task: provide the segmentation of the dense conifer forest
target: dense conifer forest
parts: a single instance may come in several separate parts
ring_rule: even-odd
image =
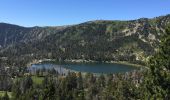
[[[91,21],[75,25],[54,27],[25,27],[3,23],[0,23],[0,56],[2,60],[8,60],[9,66],[22,66],[36,59],[44,59],[42,58],[55,59],[61,61],[76,59],[88,60],[101,61],[125,61],[131,63],[140,64],[144,65],[150,55],[151,57],[157,49],[159,44],[161,35],[165,34],[165,28],[170,20],[170,15],[165,16],[156,17],[151,19],[143,18],[135,20],[125,21],[113,21],[101,20]]]
[[[55,27],[38,27],[28,28],[6,24],[0,24],[0,66],[0,99],[3,100],[169,100],[170,98],[170,27],[168,23],[170,19],[169,15],[151,19],[142,19],[130,21],[96,21],[84,23],[75,26]],[[145,65],[148,69],[130,72],[113,74],[106,74],[96,75],[92,73],[70,72],[66,75],[58,73],[55,69],[46,69],[38,70],[34,73],[29,73],[26,65],[36,59],[44,59],[42,58],[56,59],[57,61],[69,59],[82,59],[98,61],[127,61],[127,62]]]

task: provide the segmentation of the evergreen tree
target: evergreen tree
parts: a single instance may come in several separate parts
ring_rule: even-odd
[[[103,74],[99,76],[101,77],[98,78],[98,83],[99,87],[105,87],[105,78]]]
[[[83,79],[81,73],[81,72],[78,73],[77,82],[77,88],[80,90],[84,89],[83,88]]]
[[[33,84],[33,80],[32,80],[31,76],[28,76],[28,78],[27,76],[23,82],[23,87],[25,92],[26,90],[32,88]]]
[[[170,99],[170,26],[168,26],[166,30],[166,34],[163,37],[161,41],[160,47],[158,52],[157,52],[155,56],[153,56],[150,60],[149,67],[150,65],[150,70],[148,76],[145,80],[146,84],[145,82],[147,88],[148,94],[144,94],[149,98],[162,99]]]
[[[15,80],[17,81],[13,84],[12,91],[12,96],[15,100],[16,99],[21,95],[20,84],[19,80]]]

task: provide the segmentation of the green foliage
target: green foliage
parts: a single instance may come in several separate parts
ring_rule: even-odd
[[[147,96],[151,98],[159,98],[170,99],[170,27],[167,27],[166,32],[166,33],[163,37],[161,41],[160,47],[158,52],[157,52],[155,56],[153,56],[150,60],[150,65],[149,63],[150,68],[150,72],[148,72],[148,75],[146,79],[146,85],[148,93]]]
[[[107,76],[105,75],[96,76],[90,73],[85,74],[87,75],[83,75],[79,72],[80,73],[71,73],[71,72],[66,76],[59,75],[58,77],[49,75],[44,78],[42,83],[37,85],[34,81],[31,85],[31,77],[26,77],[26,78],[15,81],[15,84],[13,84],[12,93],[12,99],[15,100],[28,100],[32,99],[41,100],[91,100],[100,99],[104,100],[111,99],[120,99],[118,100],[127,99],[139,99],[140,93],[139,94],[139,90],[136,86],[136,83],[134,83],[133,77],[130,73],[126,75],[122,74],[111,74]]]
[[[26,28],[14,25],[4,24],[0,24],[0,46],[0,55],[2,59],[0,59],[0,64],[12,66],[19,66],[15,71],[17,72],[9,72],[10,75],[17,73],[16,78],[12,84],[11,80],[12,78],[2,76],[0,81],[3,86],[6,86],[8,91],[12,91],[12,100],[85,100],[117,100],[156,99],[170,99],[170,30],[170,26],[166,29],[166,33],[162,32],[168,22],[167,20],[170,16],[165,16],[154,19],[154,20],[145,18],[133,21],[97,21],[84,23],[77,25],[65,27],[46,27],[42,28],[40,27]],[[41,71],[37,71],[36,76],[29,76],[23,77],[24,73],[28,73],[27,68],[20,66],[24,66],[35,59],[40,59],[47,58],[60,60],[71,59],[82,59],[100,61],[126,61],[136,63],[136,57],[135,53],[143,52],[145,56],[152,55],[158,42],[159,37],[158,33],[165,34],[162,39],[158,52],[150,60],[149,65],[149,69],[144,75],[140,72],[132,72],[121,74],[113,74],[97,76],[91,73],[87,73],[85,76],[80,73],[69,73],[65,76],[58,73],[53,69],[44,74],[45,68]],[[148,39],[149,33],[155,34],[156,40]],[[9,98],[8,93],[6,91],[1,99],[8,100]],[[7,61],[3,58],[7,56]],[[146,42],[141,39],[146,39]],[[142,38],[138,37],[142,35]],[[11,89],[11,83],[12,85],[12,90]]]
[[[44,77],[41,77],[34,76],[30,77],[32,78],[34,84],[42,84]]]
[[[9,97],[7,91],[6,91],[2,99],[5,100],[9,100]]]
[[[0,57],[8,57],[7,64],[17,66],[25,66],[29,62],[35,59],[41,59],[45,58],[56,59],[60,61],[67,59],[81,59],[101,61],[125,61],[133,63],[139,63],[142,59],[139,61],[136,60],[137,55],[135,54],[138,52],[143,52],[146,57],[152,55],[159,42],[160,36],[157,34],[163,34],[165,26],[168,22],[169,15],[161,17],[154,19],[141,19],[130,21],[108,21],[102,20],[83,23],[77,25],[61,27],[37,27],[27,28],[14,25],[7,24],[1,23],[0,26],[0,45],[3,47],[0,47]],[[150,33],[155,39],[151,40],[149,37]],[[127,50],[127,45],[129,46]],[[135,46],[132,45],[135,43]]]

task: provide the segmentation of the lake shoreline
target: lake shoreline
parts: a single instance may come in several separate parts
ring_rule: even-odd
[[[103,63],[114,64],[118,64],[127,65],[139,68],[144,67],[144,65],[136,64],[131,63],[126,61],[102,61],[102,62],[91,60],[87,60],[77,59],[79,60],[73,59],[75,60],[65,60],[62,62],[71,63]]]
[[[73,59],[69,60],[67,59],[63,61],[58,61],[54,59],[44,59],[40,60],[35,60],[32,62],[26,65],[28,66],[29,64],[29,66],[33,64],[37,64],[45,62],[50,62],[59,63],[63,63],[61,62],[66,63],[103,63],[114,64],[118,64],[127,65],[135,67],[140,68],[144,67],[144,65],[136,64],[125,61],[101,61],[103,62],[93,60],[89,60],[77,59]]]
[[[111,64],[122,64],[122,65],[130,65],[130,66],[138,67],[139,68],[139,67],[144,67],[144,65],[134,64],[133,63],[130,63],[125,61],[111,61],[111,62],[108,62],[108,63],[111,63]],[[107,63],[107,62],[106,63]]]
[[[82,64],[84,67],[84,63],[86,65],[87,63],[87,65],[91,64],[89,65],[93,64],[91,65],[96,64],[94,65],[98,64],[99,66],[105,64],[109,66],[112,66],[110,65],[115,64],[117,66],[128,66],[126,67],[125,68],[125,69],[130,67],[132,68],[139,69],[145,66],[134,64],[133,64],[121,61],[117,62],[118,61],[108,61],[102,62],[90,60],[91,61],[87,60],[82,60],[78,59],[80,60],[74,60],[76,59],[72,60],[58,61],[57,61],[53,59],[46,59],[42,60],[37,60],[37,63],[35,63],[32,65],[38,66],[40,64],[50,64],[59,65],[60,67],[64,64],[66,64],[68,66],[67,64],[72,64],[70,65],[75,64],[77,66],[79,66],[79,65],[76,64],[80,64],[80,65],[80,68]],[[87,69],[85,72],[85,70],[79,71],[75,69],[76,67],[73,68],[74,69],[65,67],[64,68],[66,69],[66,73],[69,69],[70,72],[74,72],[76,73],[80,72],[84,74],[87,74],[88,73]],[[92,73],[96,75],[105,74],[107,74],[107,72],[103,71],[107,69],[103,69],[102,72],[94,72],[96,71],[92,72]],[[114,72],[108,72],[111,73],[118,73],[116,72],[112,71]],[[85,69],[89,68],[90,67],[86,67]],[[120,68],[122,67],[117,67]],[[89,72],[91,73],[90,70]],[[61,69],[60,70],[61,72]]]

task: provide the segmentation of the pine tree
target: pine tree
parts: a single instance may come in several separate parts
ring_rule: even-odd
[[[150,69],[148,76],[146,79],[146,86],[149,93],[145,94],[150,98],[159,99],[170,99],[170,26],[168,26],[166,30],[166,34],[162,38],[159,50],[156,54],[156,55],[151,58],[149,63]]]
[[[17,81],[13,84],[12,91],[12,96],[15,100],[17,98],[21,95],[20,84],[19,80],[15,80]]]
[[[77,82],[77,88],[80,90],[84,89],[83,88],[83,79],[81,73],[81,72],[78,73]]]

